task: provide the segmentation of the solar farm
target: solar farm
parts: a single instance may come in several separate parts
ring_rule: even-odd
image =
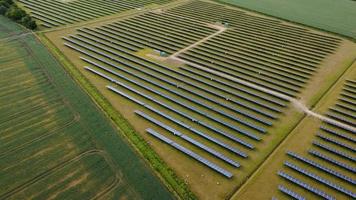
[[[355,151],[356,115],[356,44],[352,39],[313,28],[276,18],[214,1],[206,0],[136,0],[132,1],[36,0],[17,0],[19,6],[24,7],[40,26],[38,32],[33,35],[16,26],[0,25],[0,35],[5,41],[0,48],[0,83],[0,110],[1,163],[0,172],[0,199],[17,199],[29,195],[36,199],[87,199],[91,198],[112,199],[328,199],[355,199]],[[35,189],[44,187],[48,189],[41,191]],[[30,162],[43,167],[37,168]]]

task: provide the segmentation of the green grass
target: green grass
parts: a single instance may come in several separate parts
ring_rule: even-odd
[[[28,35],[9,41],[0,40],[0,52],[14,52],[0,57],[0,80],[1,84],[0,99],[0,149],[5,150],[0,152],[0,199],[18,199],[30,197],[40,199],[56,198],[61,199],[87,199],[99,196],[106,195],[107,199],[116,199],[125,195],[128,199],[174,199],[172,195],[150,168],[127,142],[123,134],[124,132],[137,139],[142,146],[148,148],[147,144],[135,136],[135,131],[121,118],[115,113],[109,116],[120,121],[122,126],[118,131],[84,91],[74,81],[57,61],[34,35]],[[4,17],[0,17],[0,26],[2,38],[11,35],[15,30],[18,34],[21,28]],[[155,168],[162,168],[162,162],[156,162]],[[160,160],[152,151],[147,150],[155,159]],[[169,169],[165,168],[171,176]]]
[[[332,0],[315,0],[311,1],[305,0],[267,0],[263,1],[257,0],[217,0],[220,2],[228,3],[233,5],[280,18],[290,21],[324,30],[346,36],[351,38],[356,39],[356,2],[349,0],[340,0],[336,1]]]

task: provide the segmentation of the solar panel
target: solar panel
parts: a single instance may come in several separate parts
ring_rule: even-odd
[[[154,108],[146,104],[145,107],[150,110],[167,119],[183,127],[200,136],[219,145],[220,146],[233,152],[245,158],[247,158],[247,154],[228,145],[219,140],[208,135],[176,119]]]
[[[136,110],[135,113],[140,116],[149,121],[161,127],[177,136],[178,136],[188,142],[202,149],[227,163],[232,165],[236,167],[240,167],[240,164],[227,157],[219,152],[214,150],[199,142],[187,136],[180,132],[165,124],[154,118],[153,118],[146,114],[141,111]]]
[[[213,117],[206,113],[202,111],[198,110],[191,106],[181,102],[169,96],[155,90],[147,86],[141,84],[137,84],[140,86],[150,91],[167,99],[171,101],[189,109],[208,118],[221,124],[242,134],[253,139],[258,141],[262,139],[261,138],[251,133],[236,126],[230,124],[226,122]],[[99,54],[109,58],[116,61],[117,59],[97,51],[92,48],[86,46],[70,40],[68,40],[75,44],[81,46]],[[123,77],[119,73],[113,73],[117,76]],[[125,77],[124,79],[129,81],[132,82],[132,81]],[[107,69],[103,67],[102,67],[102,69]],[[108,71],[112,73],[112,70]]]
[[[175,109],[154,99],[149,96],[142,93],[136,90],[117,81],[116,82],[117,84],[129,90],[147,98],[147,99],[151,100],[164,107],[180,115],[192,120],[192,121],[196,122],[201,125],[205,127],[213,130],[232,140],[244,145],[245,146],[252,149],[254,148],[254,146],[237,138],[236,137],[221,131],[203,122],[197,120],[182,112],[178,111]]]
[[[346,153],[335,149],[324,144],[320,143],[316,141],[313,141],[313,145],[314,145],[330,152],[341,157],[348,159],[352,161],[356,161],[356,158],[351,156]]]
[[[336,190],[341,192],[355,199],[356,198],[356,194],[330,181],[317,175],[299,167],[298,166],[287,161],[283,164],[286,166],[298,172],[315,180]]]
[[[282,185],[280,185],[279,184],[278,189],[289,196],[295,198],[293,199],[301,200],[305,200],[305,198],[299,194],[298,194],[290,189],[289,189]]]
[[[344,163],[338,161],[332,158],[320,153],[320,152],[313,150],[309,150],[309,153],[312,154],[312,155],[329,162],[340,167],[341,167],[354,173],[356,173],[356,169],[355,168],[348,165]]]
[[[279,170],[278,175],[295,184],[317,195],[325,199],[330,200],[336,200],[335,198],[320,190],[311,186],[308,184],[299,180],[299,179],[292,177],[294,176],[289,175],[286,173],[282,171],[280,171]]]
[[[236,109],[235,110],[236,112],[240,112],[239,113],[256,120],[267,125],[271,125],[271,123],[264,120],[258,118],[254,116],[244,112],[240,111]],[[182,79],[178,77],[174,77],[175,79],[179,79],[180,81],[184,81],[186,84],[187,82]],[[141,72],[148,73],[143,71],[139,68],[135,68],[136,70],[140,70]],[[71,36],[81,41],[85,41],[81,39],[73,36]],[[165,81],[170,84],[173,84],[161,78],[160,79],[160,80]],[[175,73],[182,74],[177,72],[172,71],[172,73]],[[142,64],[143,63],[139,62],[140,65],[142,65]],[[259,113],[264,113],[261,111],[259,111]],[[91,43],[89,44],[93,45],[95,44]],[[143,65],[143,66],[147,67],[147,65]],[[115,52],[109,51],[110,52],[114,53]],[[188,81],[188,84],[192,84],[190,83]],[[220,104],[223,106],[224,106],[224,104]],[[121,50],[123,49],[119,49],[117,50]],[[132,59],[129,60],[132,61]],[[166,73],[165,75],[167,75]],[[174,85],[176,85],[175,83]],[[210,98],[209,100],[211,100]],[[270,114],[269,116],[271,116]]]
[[[203,164],[207,166],[217,172],[223,175],[228,178],[232,178],[233,177],[232,173],[213,163],[203,157],[188,149],[182,146],[167,138],[155,131],[151,129],[146,129],[147,132],[152,135],[166,143],[179,150],[189,156],[193,158]]]
[[[209,125],[203,122],[190,117],[190,115],[187,115],[182,112],[178,110],[172,110],[171,107],[168,107],[164,104],[162,104],[156,100],[152,99],[152,101],[153,101],[160,104],[168,109],[169,109],[175,112],[180,115],[192,120],[207,128],[212,130],[228,138],[245,146],[251,149],[254,149],[254,146],[234,136],[224,132],[219,129]],[[65,44],[65,45],[88,56],[96,59],[103,60],[95,56],[80,49],[66,43]],[[92,69],[89,71],[93,71]],[[112,78],[108,79],[109,80]],[[147,96],[146,94],[145,96]]]
[[[204,116],[208,118],[234,130],[240,133],[256,140],[261,140],[260,137],[257,136],[237,127],[223,121],[219,119],[215,118],[204,112],[196,109],[194,107],[181,102],[174,98],[162,93],[155,90],[147,86],[143,85],[124,76],[115,72],[115,71],[108,69],[97,64],[93,62],[89,62],[92,64],[117,76],[124,79],[141,87],[156,94],[165,98],[179,105],[188,109]]]
[[[322,139],[328,142],[330,142],[335,144],[341,147],[349,150],[355,152],[356,150],[355,148],[351,146],[339,141],[329,137],[323,135],[319,133],[318,132],[317,136]]]
[[[352,112],[356,112],[356,109],[354,108],[350,105],[339,102],[337,102],[336,105],[337,106],[348,110]]]
[[[120,95],[125,97],[134,102],[145,107],[146,108],[171,121],[183,127],[200,136],[219,145],[220,146],[245,158],[247,157],[247,154],[231,146],[226,144],[221,141],[206,134],[200,131],[199,131],[192,127],[168,115],[138,100],[129,95],[126,94],[111,86],[107,86],[108,89]]]
[[[224,85],[238,90],[240,91],[248,94],[259,98],[271,103],[275,104],[279,106],[286,107],[286,105],[285,104],[266,97],[258,94],[259,93],[252,93],[252,92],[242,88],[237,88],[236,85],[228,83],[229,82],[222,81],[218,79],[212,78],[208,76],[203,73],[198,73],[188,68],[185,68],[181,67],[181,69],[189,72],[199,77],[203,77],[209,79],[213,81]],[[219,89],[228,93],[234,94],[236,93],[230,93],[232,92],[216,85],[214,85],[190,75],[186,75],[186,76],[198,81],[209,85],[213,87],[217,87]],[[201,70],[197,68],[193,68],[200,71],[202,71]]]
[[[326,131],[326,132],[340,137],[351,141],[354,142],[356,142],[356,138],[355,140],[354,138],[349,136],[345,134],[343,134],[329,128],[324,127],[326,126],[321,126],[320,129]]]
[[[348,110],[348,112],[344,110],[340,109],[336,107],[332,107],[330,108],[329,109],[329,110],[340,114],[351,118],[356,119],[356,117],[355,113],[351,112],[349,112],[353,110]],[[354,112],[356,112],[355,110]]]
[[[356,129],[348,126],[341,125],[332,121],[325,121],[326,123],[337,127],[346,131],[348,131],[355,134],[356,133]]]
[[[119,67],[115,67],[118,69],[123,71],[152,84],[163,89],[168,91],[183,98],[187,99],[203,107],[207,108],[224,116],[234,120],[247,126],[263,133],[267,131],[263,128],[255,125],[241,119],[235,116],[233,116],[224,112],[219,109],[217,109],[199,101],[191,97],[188,98],[188,97],[177,92],[158,83],[146,78],[146,77],[141,76]],[[266,124],[271,126],[271,123],[267,122],[256,117],[241,111],[234,109],[234,111]],[[148,74],[152,77],[157,77],[156,75],[144,71],[139,68],[126,64],[126,65],[136,69],[137,70],[144,73]],[[103,48],[90,42],[86,42],[95,47],[105,49]],[[116,55],[117,54],[113,51],[106,49],[104,50],[107,51],[111,53]],[[80,41],[85,42],[85,41],[79,38],[72,36],[73,37]],[[190,93],[197,95],[194,91],[189,90]],[[208,97],[204,97],[210,101],[214,101]],[[162,81],[167,82],[167,81],[161,78],[159,79]],[[220,105],[223,105],[216,101],[214,102]]]
[[[287,154],[293,158],[303,162],[323,171],[334,176],[346,181],[352,184],[356,184],[356,180],[354,180],[351,178],[336,171],[326,167],[314,161],[303,157],[298,155],[299,154],[294,153],[290,151],[288,151]]]
[[[327,117],[328,116],[335,119],[345,123],[349,124],[353,126],[356,126],[356,122],[355,124],[353,120],[350,120],[342,116],[340,116],[334,113],[327,113]]]

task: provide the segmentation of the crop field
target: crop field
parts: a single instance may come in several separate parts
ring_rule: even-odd
[[[201,199],[219,199],[231,197],[239,188],[298,123],[305,116],[291,104],[290,99],[303,99],[308,106],[313,105],[347,68],[355,56],[352,52],[356,49],[353,43],[337,37],[248,12],[218,4],[205,1],[187,1],[187,3],[168,9],[159,9],[96,25],[50,32],[46,35],[64,54],[130,122],[151,146],[184,180]],[[320,86],[320,94],[312,93]]]
[[[295,22],[324,30],[346,36],[351,38],[356,39],[356,12],[355,14],[356,6],[356,2],[351,0],[341,0],[337,1],[331,0],[316,0],[312,1],[304,0],[266,0],[262,2],[258,0],[218,0],[221,2],[227,3],[251,10]]]
[[[58,0],[18,0],[23,4],[25,8],[29,9],[31,16],[41,22],[40,24],[42,27],[49,28],[86,21],[105,16],[111,15],[130,10],[139,9],[145,8],[144,6],[152,4],[163,4],[168,2],[171,0],[137,0],[133,1],[127,0],[114,1],[98,0],[78,0],[65,2]]]
[[[92,199],[96,198],[113,199],[174,199],[167,189],[134,151],[131,147],[93,103],[87,94],[79,88],[35,36],[27,32],[14,23],[0,16],[0,128],[0,199]],[[27,34],[17,38],[10,37],[21,33]]]

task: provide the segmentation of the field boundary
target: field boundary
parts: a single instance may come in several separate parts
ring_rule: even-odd
[[[175,173],[159,156],[128,122],[118,111],[117,112],[108,101],[81,73],[60,51],[45,35],[42,31],[34,35],[44,44],[44,45],[55,58],[55,59],[59,61],[67,72],[90,97],[93,101],[103,112],[110,120],[114,125],[115,129],[117,129],[135,151],[137,153],[145,159],[143,159],[164,184],[177,198],[186,199],[197,199],[195,195],[190,190],[187,184],[184,183]]]

